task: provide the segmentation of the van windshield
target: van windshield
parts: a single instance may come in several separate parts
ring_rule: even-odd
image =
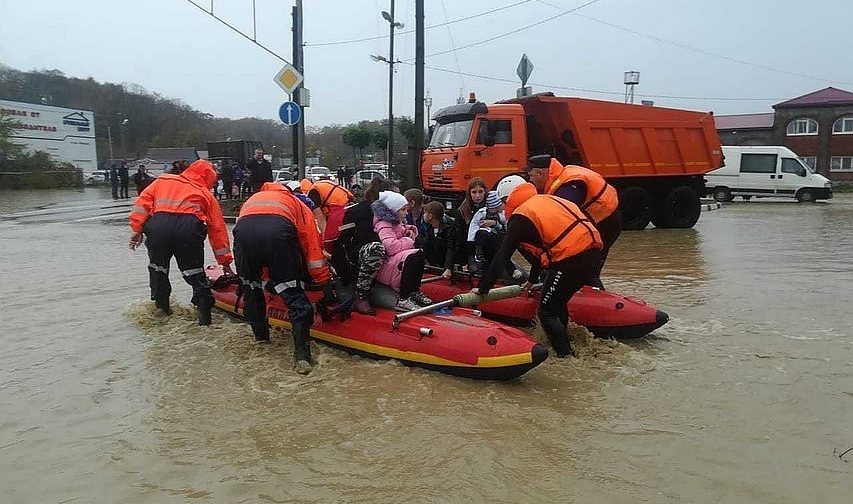
[[[473,119],[451,122],[437,125],[434,131],[430,142],[429,147],[457,147],[466,145],[468,141],[473,124]]]

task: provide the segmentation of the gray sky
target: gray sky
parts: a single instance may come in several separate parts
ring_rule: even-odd
[[[853,91],[853,37],[850,33],[853,4],[850,0],[787,1],[783,0],[603,0],[530,29],[473,47],[462,47],[537,22],[584,4],[587,0],[531,0],[498,12],[426,31],[426,54],[457,50],[427,58],[427,66],[516,81],[515,70],[521,54],[526,52],[536,66],[531,79],[535,91],[553,91],[561,95],[621,100],[623,70],[640,70],[642,79],[636,94],[718,98],[762,98],[753,102],[653,97],[657,105],[713,111],[718,114],[769,111],[773,103],[831,85]],[[183,0],[0,0],[0,62],[22,70],[56,68],[73,77],[92,77],[100,81],[136,83],[216,116],[274,118],[286,95],[271,81],[282,63]],[[387,66],[369,60],[369,54],[387,55],[388,39],[328,46],[309,45],[388,34],[388,26],[378,13],[389,8],[389,0],[305,0],[306,84],[313,98],[307,115],[309,126],[387,117]],[[486,102],[514,96],[519,82],[501,82],[427,69],[426,86],[433,99],[433,110],[455,102],[461,88]],[[289,60],[291,52],[290,13],[292,2],[285,0],[256,0],[258,40]],[[516,3],[520,0],[426,0],[427,27]],[[248,33],[252,33],[251,0],[214,0],[214,12]],[[412,115],[414,66],[400,65],[395,78],[395,114]],[[397,18],[409,28],[414,28],[414,0],[397,0]],[[414,59],[414,35],[396,37],[396,57],[405,60]],[[613,95],[553,88],[549,86],[605,91]],[[696,50],[656,41],[638,33],[661,38]],[[707,52],[778,70],[737,63]]]

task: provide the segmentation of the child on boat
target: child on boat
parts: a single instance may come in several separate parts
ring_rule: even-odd
[[[423,206],[423,219],[427,229],[426,233],[419,235],[416,241],[416,246],[424,250],[425,259],[428,264],[444,268],[442,275],[445,279],[451,277],[456,249],[455,242],[454,220],[445,214],[443,205],[437,201],[432,201]]]
[[[371,208],[374,215],[373,226],[387,254],[387,258],[380,268],[376,276],[376,280],[394,289],[400,295],[394,309],[401,311],[409,311],[432,304],[432,300],[419,291],[425,264],[424,252],[414,246],[418,233],[415,226],[404,224],[409,204],[403,195],[393,191],[381,191],[379,195],[379,199],[372,203]]]

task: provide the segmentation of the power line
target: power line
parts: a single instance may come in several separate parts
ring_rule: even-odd
[[[447,24],[447,28],[449,40],[452,48],[455,62],[457,70],[460,74],[460,79],[463,89],[465,86],[464,80],[461,75],[461,68],[458,57],[456,52],[454,38],[453,40],[452,30],[449,24]],[[447,14],[445,0],[441,0],[441,4],[445,20],[447,22]]]
[[[717,53],[672,40],[666,39],[650,34],[638,31],[634,29],[603,20],[584,14],[578,13],[574,13],[575,15],[591,21],[638,36],[708,56],[739,64],[757,68],[763,70],[825,82],[843,84],[852,84],[849,82],[838,81],[834,79],[800,73],[744,60]],[[557,9],[563,9],[560,7],[542,0],[535,0],[539,3]]]
[[[269,48],[257,41],[255,37],[251,37],[226,21],[213,13],[213,3],[211,0],[211,10],[209,11],[192,0],[184,0],[191,4],[203,12],[248,40],[268,53],[286,64],[291,64],[289,61]],[[253,10],[254,8],[254,1],[253,3]]]
[[[707,97],[685,96],[658,94],[642,94],[638,93],[637,96],[652,98],[689,100],[722,101],[775,101],[785,99],[781,98],[766,97],[762,98],[750,98],[738,97],[734,98],[724,97]],[[623,92],[609,91],[594,89],[573,87],[550,84],[531,82],[530,85],[537,86],[542,88],[596,94],[618,96],[623,96]],[[460,73],[466,76],[486,80],[516,84],[518,84],[518,80],[485,75],[468,72],[458,72],[454,70],[426,65],[427,69],[445,73],[455,74]],[[404,64],[412,64],[405,61]]]
[[[425,27],[425,30],[428,30],[466,21],[491,14],[515,7],[527,3],[533,0],[522,0],[517,2],[478,13],[437,24]],[[381,39],[390,37],[388,35],[375,36],[352,39],[317,43],[306,43],[305,45],[309,47],[318,47],[339,45],[357,43]],[[414,30],[407,30],[403,31],[397,31],[394,35],[404,35],[414,33]]]
[[[426,57],[432,57],[449,53],[475,46],[480,45],[494,41],[549,22],[599,2],[603,0],[590,0],[585,3],[573,8],[528,25],[515,29],[490,38],[474,42],[452,49],[438,52],[426,55]]]

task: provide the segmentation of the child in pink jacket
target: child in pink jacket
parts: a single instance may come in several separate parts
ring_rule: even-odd
[[[402,194],[392,191],[381,191],[378,200],[372,203],[371,208],[374,214],[373,227],[387,253],[387,258],[377,273],[376,280],[392,288],[400,294],[394,309],[401,311],[408,311],[432,304],[432,300],[419,291],[425,265],[425,258],[422,250],[415,247],[414,243],[417,236],[417,227],[404,224],[409,203]]]

